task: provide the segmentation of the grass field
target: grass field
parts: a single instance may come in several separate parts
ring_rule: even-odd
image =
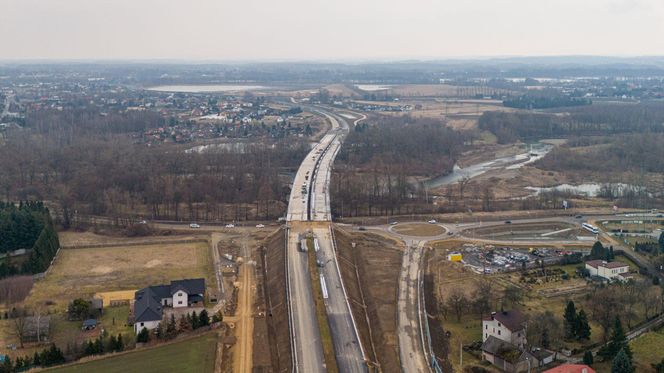
[[[658,363],[664,359],[664,354],[662,350],[664,343],[664,329],[659,329],[661,330],[646,333],[630,342],[630,346],[633,352],[635,362],[637,362],[637,371],[652,371],[651,364]]]
[[[415,236],[423,236],[428,237],[442,235],[445,231],[445,229],[435,224],[401,224],[393,227],[393,231],[400,234],[404,235]]]
[[[117,373],[132,372],[150,373],[173,372],[189,372],[196,373],[213,372],[216,356],[217,334],[212,332],[199,337],[158,347],[141,350],[98,360],[47,370],[51,372],[58,372],[62,373],[73,372]]]
[[[78,297],[88,298],[97,292],[132,289],[169,282],[176,279],[204,277],[208,283],[213,284],[213,275],[207,243],[189,243],[187,244],[171,244],[79,249],[64,249],[59,252],[55,262],[44,279],[35,283],[33,290],[26,300],[26,305],[31,306],[47,302],[52,303],[51,309],[64,311],[69,301]]]

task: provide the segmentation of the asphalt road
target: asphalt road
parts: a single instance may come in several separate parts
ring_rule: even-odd
[[[330,226],[326,228],[314,228],[313,232],[319,243],[320,249],[317,255],[319,261],[326,264],[320,269],[325,279],[329,296],[325,301],[326,310],[331,331],[337,362],[340,372],[366,372],[367,368],[364,359],[364,355],[356,331],[344,288],[337,263],[334,259],[336,256],[330,232]]]
[[[310,278],[306,253],[301,252],[297,249],[300,231],[290,230],[288,240],[288,272],[290,288],[290,310],[292,315],[294,335],[290,336],[294,339],[295,354],[297,363],[296,370],[302,372],[325,372],[324,357],[313,298]]]
[[[298,241],[312,228],[307,222],[328,222],[328,224],[316,225],[314,230],[319,239],[322,255],[329,259],[328,264],[321,271],[325,277],[329,296],[325,304],[336,356],[337,364],[340,372],[363,372],[367,370],[361,345],[358,337],[337,264],[333,241],[330,234],[331,220],[331,213],[329,197],[329,180],[334,160],[348,127],[347,123],[339,117],[319,108],[308,108],[325,116],[331,122],[331,128],[306,156],[296,174],[290,196],[287,217],[290,228],[287,251],[290,304],[295,367],[300,372],[316,372],[325,371],[323,352],[313,299],[306,254],[297,250]]]

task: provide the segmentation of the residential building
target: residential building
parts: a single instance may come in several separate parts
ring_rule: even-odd
[[[486,342],[488,338],[492,336],[496,338],[519,347],[522,348],[526,345],[526,317],[519,310],[512,310],[510,311],[492,312],[491,317],[483,319],[482,328],[483,342]]]
[[[203,304],[205,289],[205,280],[201,278],[197,279],[189,279],[173,281],[168,285],[162,285],[152,286],[139,290],[135,294],[133,310],[134,320],[134,327],[136,334],[145,327],[149,330],[156,328],[163,318],[163,311],[164,307],[181,308],[195,306],[199,306]]]
[[[585,267],[589,272],[590,276],[595,276],[610,280],[626,281],[632,276],[629,272],[629,266],[626,264],[618,261],[608,262],[601,260],[593,260],[585,263]]]
[[[488,361],[495,366],[507,372],[514,373],[531,371],[540,365],[539,360],[532,354],[527,351],[525,351],[510,343],[500,339],[490,334],[482,345],[482,355],[483,359]]]

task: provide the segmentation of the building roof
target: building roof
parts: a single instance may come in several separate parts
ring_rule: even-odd
[[[205,280],[202,278],[198,278],[196,279],[188,279],[173,281],[171,281],[170,290],[170,296],[179,290],[183,290],[188,294],[205,294]]]
[[[158,321],[162,319],[163,315],[161,303],[161,299],[152,289],[152,287],[148,287],[136,292],[135,297],[134,310],[135,322]]]
[[[596,373],[596,371],[587,365],[581,364],[564,364],[557,367],[544,371],[543,373]]]
[[[484,320],[489,321],[494,319],[498,321],[502,324],[512,332],[523,329],[526,321],[526,317],[520,311],[516,310],[509,311],[504,311],[492,313],[491,317]]]
[[[188,279],[172,281],[170,285],[158,285],[147,287],[136,292],[134,298],[134,308],[135,322],[158,321],[163,318],[162,299],[171,298],[174,293],[181,290],[187,293],[192,300],[200,298],[202,301],[202,296],[205,292],[205,281],[202,277],[197,279]]]
[[[608,262],[601,260],[594,260],[586,262],[586,264],[595,268],[602,267],[612,269],[620,268],[624,267],[628,267],[628,265],[624,263],[616,261],[612,262]]]
[[[511,363],[518,361],[522,355],[522,352],[519,348],[512,344],[497,338],[493,336],[489,336],[486,341],[482,345],[482,351],[501,358]]]

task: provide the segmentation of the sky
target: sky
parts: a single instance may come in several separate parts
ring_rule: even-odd
[[[275,61],[306,60],[313,61],[433,59],[514,56],[585,55],[620,56],[664,56],[664,0],[282,0],[0,0],[0,60],[48,59],[83,60],[143,60],[236,61]]]

